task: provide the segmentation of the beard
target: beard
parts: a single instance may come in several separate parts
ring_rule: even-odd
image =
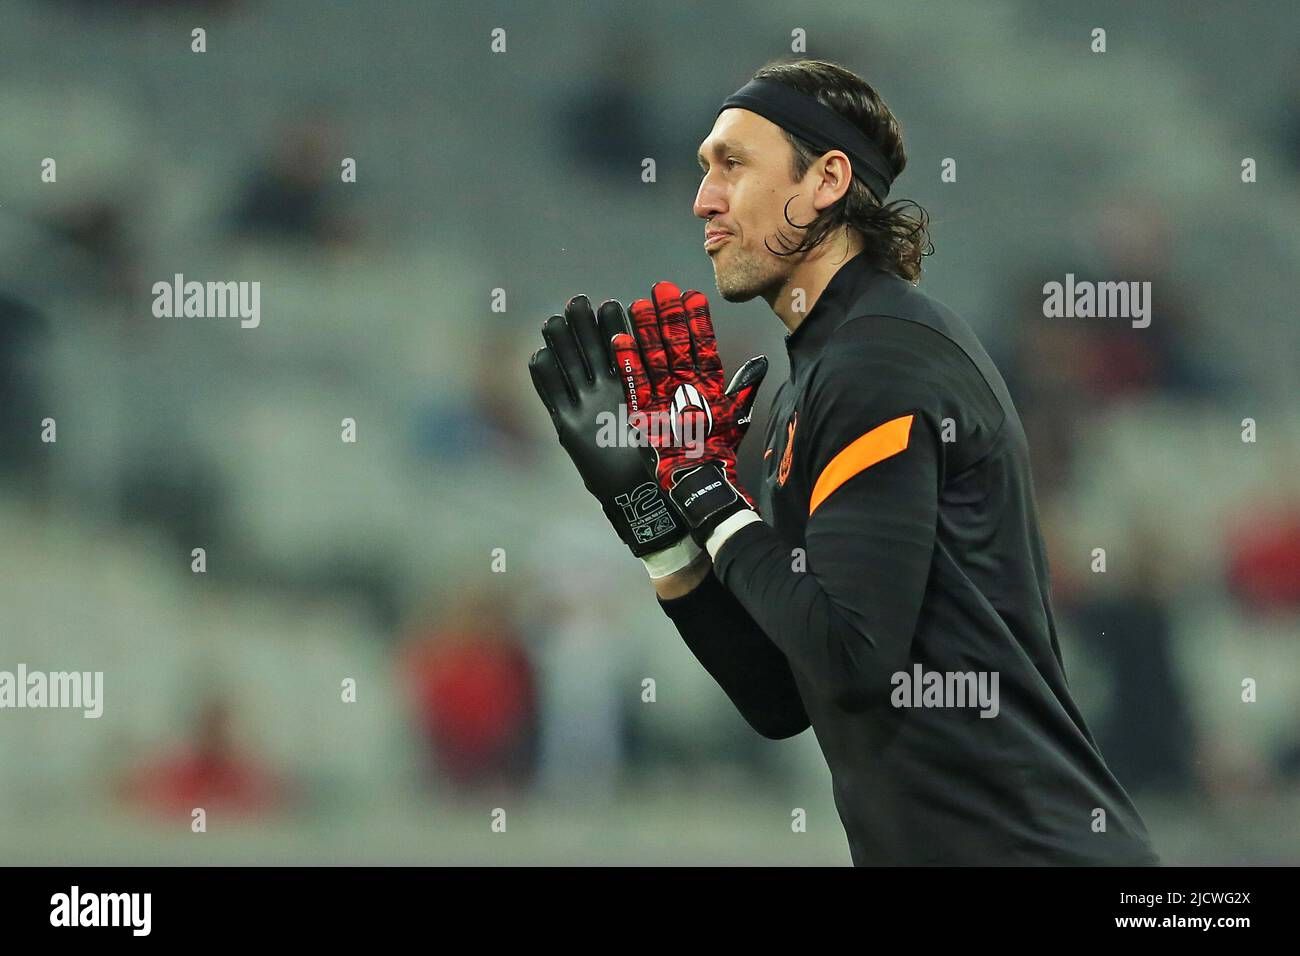
[[[735,236],[714,254],[715,281],[720,295],[728,302],[739,303],[746,302],[758,296],[766,296],[782,286],[790,268],[783,260],[767,255],[758,255],[740,245]]]

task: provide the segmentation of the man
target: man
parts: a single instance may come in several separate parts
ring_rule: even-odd
[[[915,288],[927,245],[925,220],[884,199],[906,161],[897,122],[874,90],[854,74],[830,63],[807,60],[767,66],[724,103],[699,155],[704,175],[695,202],[720,293],[734,303],[762,295],[786,327],[790,372],[775,398],[764,442],[764,473],[755,504],[736,478],[735,459],[767,361],[751,359],[724,389],[706,297],[663,282],[631,306],[632,335],[617,302],[606,301],[595,316],[582,295],[542,327],[547,345],[529,363],[535,383],[588,487],[650,573],[660,604],[693,652],[759,734],[778,740],[812,727],[832,773],[834,796],[855,864],[1158,864],[1138,811],[1107,767],[1069,692],[1051,611],[1047,566],[1033,498],[1025,436],[1003,380],[965,321]],[[634,415],[642,448],[595,439],[596,419],[623,401]]]

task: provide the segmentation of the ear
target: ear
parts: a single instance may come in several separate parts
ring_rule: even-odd
[[[812,200],[814,208],[819,213],[833,205],[846,195],[852,183],[852,166],[848,157],[842,150],[831,150],[817,161],[810,171],[818,177]]]

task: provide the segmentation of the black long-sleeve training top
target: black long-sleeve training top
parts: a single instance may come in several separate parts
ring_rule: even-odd
[[[811,725],[832,773],[834,796],[855,864],[1158,864],[1143,821],[1105,762],[1068,689],[1050,604],[1048,570],[1033,497],[1026,438],[1005,384],[969,326],[948,308],[858,254],[838,270],[802,324],[786,340],[791,372],[775,398],[766,434],[764,480],[756,495],[764,521],[744,525],[719,548],[710,577],[688,595],[660,603],[693,652],[759,734],[787,738]]]

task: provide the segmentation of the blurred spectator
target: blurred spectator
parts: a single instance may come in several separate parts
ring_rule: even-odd
[[[118,488],[117,517],[124,525],[152,526],[169,537],[175,550],[187,555],[198,542],[211,549],[219,546],[229,522],[226,513],[226,492],[220,468],[197,452],[180,443],[170,446],[154,443],[138,445],[122,472]]]
[[[560,141],[568,154],[565,159],[587,175],[595,174],[632,186],[639,182],[640,164],[645,157],[674,156],[669,144],[649,126],[647,119],[650,114],[644,77],[653,74],[653,53],[643,35],[629,35],[620,29],[608,32],[601,42],[593,42],[592,49],[596,59],[581,73],[583,85],[563,106],[555,127],[561,131]]]
[[[155,813],[189,817],[195,808],[244,817],[262,816],[284,809],[291,800],[291,790],[287,780],[249,754],[241,751],[233,741],[230,708],[223,699],[211,697],[199,709],[192,742],[176,752],[145,763],[130,774],[121,791],[123,798],[130,804]]]
[[[48,334],[48,324],[40,314],[24,303],[0,293],[0,478],[13,482],[34,495],[44,491],[42,477],[46,472],[46,446],[40,441],[41,419],[53,411],[42,407],[43,397],[34,355]]]
[[[1120,595],[1090,599],[1070,614],[1078,630],[1098,655],[1112,686],[1111,706],[1097,725],[1096,734],[1101,753],[1122,783],[1135,791],[1156,790],[1176,794],[1193,787],[1191,765],[1194,743],[1187,704],[1173,665],[1172,644],[1173,633],[1170,607],[1136,588]]]
[[[536,683],[533,664],[513,625],[498,603],[484,592],[466,592],[437,623],[420,627],[401,649],[399,659],[400,678],[412,698],[417,727],[428,748],[431,766],[439,778],[458,790],[501,785],[513,788],[530,783],[535,767],[538,714]]]
[[[132,213],[131,199],[96,195],[52,211],[47,218],[52,237],[67,243],[69,248],[85,256],[84,267],[78,270],[77,281],[86,283],[96,291],[106,296],[126,300],[137,297],[141,282],[139,244],[131,237]]]
[[[1110,707],[1093,726],[1101,753],[1122,784],[1134,791],[1157,791],[1176,794],[1194,789],[1193,758],[1196,748],[1195,730],[1185,692],[1176,671],[1173,650],[1173,614],[1170,604],[1169,571],[1154,530],[1133,535],[1130,552],[1134,563],[1130,573],[1107,580],[1113,588],[1101,589],[1095,582],[1102,576],[1090,575],[1088,584],[1059,592],[1060,597],[1078,593],[1077,602],[1059,601],[1063,616],[1095,654],[1101,670],[1110,684]]]
[[[1085,376],[1092,394],[1102,400],[1160,393],[1196,398],[1208,395],[1216,382],[1210,370],[1200,367],[1189,344],[1196,342],[1199,322],[1187,296],[1188,285],[1170,272],[1173,258],[1172,231],[1164,211],[1154,203],[1135,197],[1122,197],[1105,204],[1097,211],[1095,230],[1099,260],[1096,281],[1150,282],[1150,326],[1137,328],[1122,319],[1081,320],[1090,339],[1090,347],[1082,357],[1086,364]]]
[[[1300,613],[1300,504],[1288,513],[1248,513],[1235,527],[1226,545],[1229,588],[1243,608],[1253,613]]]
[[[998,363],[1024,426],[1030,452],[1035,491],[1045,501],[1061,491],[1072,471],[1080,419],[1088,413],[1091,400],[1080,354],[1087,348],[1087,337],[1078,320],[1048,319],[1042,314],[1043,302],[1042,285],[1052,277],[1065,274],[1046,267],[1023,277],[1013,305],[1009,354]]]
[[[1278,756],[1277,765],[1279,773],[1283,778],[1293,782],[1300,782],[1300,737],[1296,737],[1293,741],[1286,745]]]
[[[1160,210],[1151,204],[1132,199],[1103,206],[1095,224],[1096,264],[1046,263],[1022,276],[1015,302],[1007,353],[998,361],[1025,427],[1032,458],[1036,491],[1046,499],[1063,491],[1072,473],[1080,425],[1112,402],[1161,396],[1201,399],[1226,386],[1221,374],[1202,367],[1188,343],[1196,341],[1196,319],[1179,282],[1170,273],[1170,230]],[[1075,282],[1150,282],[1150,325],[1136,328],[1124,317],[1045,317],[1043,285],[1049,281],[1064,282],[1067,273],[1075,275]]]
[[[336,148],[336,132],[327,120],[317,117],[286,120],[275,136],[276,144],[270,156],[250,173],[231,216],[231,228],[236,235],[324,244],[352,238],[352,227],[337,208],[331,187],[339,182],[342,156]]]
[[[516,383],[503,377],[501,356],[508,354],[518,332],[506,327],[497,328],[485,325],[472,372],[472,380],[464,395],[457,389],[455,404],[431,402],[420,411],[417,422],[417,441],[425,453],[437,460],[459,460],[479,455],[496,457],[517,467],[535,459],[538,437],[534,422],[521,405]],[[555,432],[548,427],[548,441]]]
[[[607,797],[616,788],[627,757],[623,739],[631,709],[645,709],[640,702],[638,673],[647,673],[628,660],[629,652],[638,653],[635,631],[628,623],[626,568],[605,528],[580,528],[553,512],[539,523],[535,555],[529,564],[545,568],[548,553],[564,553],[568,571],[543,575],[526,595],[529,609],[528,624],[535,629],[542,713],[539,753],[539,784],[556,795],[580,792],[587,801]]]

